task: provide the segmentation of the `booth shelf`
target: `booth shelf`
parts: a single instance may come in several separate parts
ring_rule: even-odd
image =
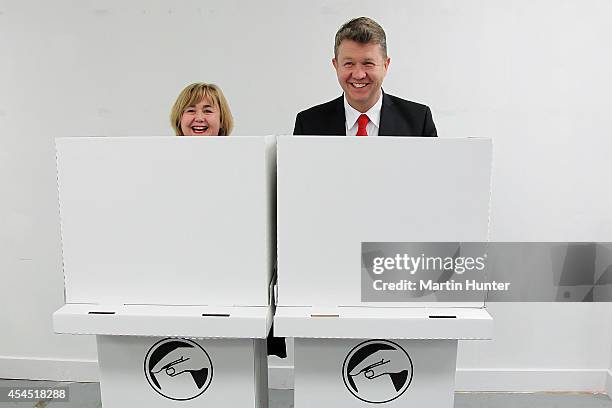
[[[458,339],[463,340],[476,339],[480,340],[491,339],[493,334],[493,319],[485,308],[441,308],[361,307],[319,307],[313,306],[295,307],[278,306],[275,315],[275,335],[280,336],[302,338],[370,338],[374,337],[392,339]]]
[[[77,334],[144,336],[158,336],[214,338],[266,338],[272,323],[272,308],[268,306],[255,306],[251,307],[235,306],[179,306],[157,305],[114,305],[92,304],[67,304],[53,314],[54,329],[56,333]]]

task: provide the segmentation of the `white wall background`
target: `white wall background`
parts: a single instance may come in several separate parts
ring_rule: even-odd
[[[384,88],[387,92],[431,105],[441,137],[489,136],[495,140],[494,186],[491,219],[491,240],[612,241],[612,193],[609,178],[612,173],[612,116],[608,113],[612,66],[609,46],[612,28],[608,23],[612,5],[608,0],[567,1],[551,0],[453,0],[367,1],[252,2],[152,1],[35,1],[0,0],[0,275],[0,378],[94,379],[96,353],[93,339],[52,335],[50,314],[64,302],[55,175],[54,137],[70,135],[171,135],[167,115],[176,95],[188,82],[217,82],[226,93],[236,119],[235,134],[291,133],[295,112],[341,94],[331,64],[333,34],[342,23],[358,14],[372,16],[386,28],[392,61]],[[462,343],[459,355],[458,389],[602,390],[611,364],[612,308],[609,304],[490,304],[497,328],[495,341]],[[291,384],[286,369],[272,369],[273,383]],[[274,358],[272,365],[284,365]]]
[[[608,395],[612,395],[612,352],[609,365],[607,375],[605,390]]]

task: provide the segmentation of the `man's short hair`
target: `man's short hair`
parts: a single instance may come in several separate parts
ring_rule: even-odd
[[[367,17],[359,17],[353,19],[342,25],[335,35],[334,57],[338,58],[338,49],[342,41],[347,40],[351,40],[363,44],[372,43],[380,45],[385,59],[387,58],[387,53],[386,34],[382,27],[375,21]]]

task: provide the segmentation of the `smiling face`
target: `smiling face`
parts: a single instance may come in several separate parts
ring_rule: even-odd
[[[203,135],[208,136],[218,136],[220,127],[220,112],[218,107],[213,105],[207,97],[205,97],[195,105],[186,107],[182,114],[180,121],[180,127],[184,136],[199,136]]]
[[[361,112],[366,112],[376,103],[381,94],[381,87],[391,59],[385,56],[380,44],[370,43],[361,43],[351,40],[343,40],[338,47],[337,57],[331,60],[336,70],[338,80],[345,94],[347,100],[351,106]]]

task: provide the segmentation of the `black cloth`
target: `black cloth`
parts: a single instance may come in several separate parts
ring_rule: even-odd
[[[378,136],[413,136],[436,137],[437,133],[430,109],[425,105],[409,101],[387,94],[383,93]],[[343,95],[331,101],[297,113],[294,130],[294,135],[327,135],[342,136],[346,135],[345,115]]]
[[[275,355],[283,359],[287,357],[286,342],[284,337],[274,337],[273,333],[274,327],[273,325],[268,335],[267,340],[267,355]]]

